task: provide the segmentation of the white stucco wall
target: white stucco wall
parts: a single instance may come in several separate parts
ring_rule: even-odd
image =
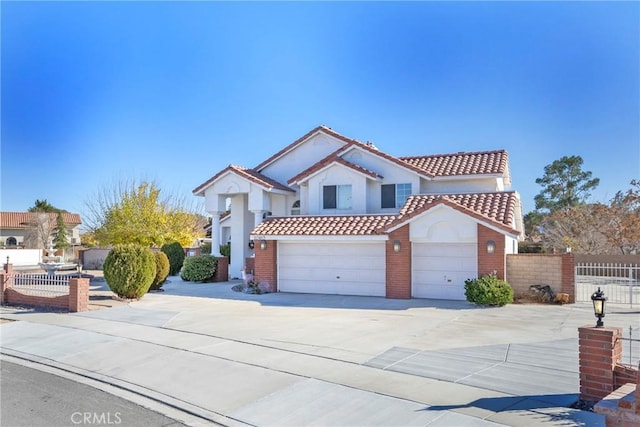
[[[462,179],[455,179],[437,178],[431,181],[425,180],[421,180],[420,187],[420,193],[424,194],[437,193],[457,193],[480,192],[486,192],[503,191],[504,187],[502,178],[491,178]]]
[[[364,175],[342,165],[334,165],[312,177],[308,182],[308,193],[309,215],[352,214],[366,213],[367,179]],[[331,185],[352,185],[352,209],[323,209],[323,187]]]
[[[42,262],[42,250],[38,249],[0,249],[0,263],[5,264],[9,256],[9,263],[15,267],[26,266],[34,266],[41,262]]]
[[[518,252],[518,240],[512,237],[505,235],[505,253],[508,254],[517,254]]]
[[[274,162],[263,169],[261,173],[277,181],[286,185],[287,181],[328,155],[345,145],[345,142],[327,135],[321,133],[313,136],[280,159]]]
[[[467,216],[447,206],[437,206],[410,224],[410,238],[412,242],[464,243],[473,243],[477,241],[477,223]]]
[[[230,172],[221,177],[212,185],[205,190],[205,210],[208,212],[226,212],[226,201],[227,197],[240,193],[249,193],[252,185],[247,181]]]

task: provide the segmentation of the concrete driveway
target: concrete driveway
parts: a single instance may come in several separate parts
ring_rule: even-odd
[[[163,292],[148,294],[140,301],[106,309],[74,314],[3,311],[3,318],[19,321],[2,324],[2,354],[20,359],[34,361],[114,384],[120,389],[146,396],[196,417],[181,419],[190,424],[256,425],[260,426],[449,425],[604,425],[601,416],[567,407],[578,399],[577,327],[595,323],[590,305],[511,305],[500,308],[479,308],[465,302],[422,300],[389,300],[382,298],[292,294],[247,295],[230,290],[235,283],[213,284],[193,284],[171,277]],[[607,325],[640,327],[638,313],[621,306],[611,308],[605,319]]]

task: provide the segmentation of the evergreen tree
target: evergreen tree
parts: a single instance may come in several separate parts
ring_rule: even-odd
[[[67,238],[68,230],[66,225],[64,221],[62,213],[59,212],[57,216],[56,226],[54,230],[54,236],[53,244],[55,249],[67,249],[70,245]]]

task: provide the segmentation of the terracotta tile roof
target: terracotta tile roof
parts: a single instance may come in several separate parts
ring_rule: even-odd
[[[258,171],[261,170],[272,162],[295,148],[300,144],[318,132],[322,132],[326,134],[334,137],[343,141],[347,143],[357,142],[357,140],[349,138],[334,131],[331,128],[324,125],[320,125],[310,131],[287,146],[255,167],[254,169]]]
[[[294,177],[288,180],[288,184],[298,184],[304,181],[315,173],[319,171],[333,163],[341,164],[358,172],[368,176],[374,179],[381,178],[383,177],[372,171],[361,166],[347,161],[337,155],[337,153],[343,151],[342,147],[341,149],[331,154],[315,164],[300,173]]]
[[[194,195],[200,193],[207,187],[217,180],[219,177],[228,172],[233,172],[255,183],[264,187],[268,190],[277,189],[284,191],[295,192],[293,189],[270,178],[256,171],[256,170],[236,165],[229,165],[202,184],[195,188],[192,192]]]
[[[417,168],[433,176],[446,176],[465,175],[488,174],[502,174],[507,172],[508,158],[508,153],[504,150],[494,150],[496,151],[472,152],[463,152],[459,153],[409,157],[399,157],[400,160]]]
[[[385,159],[391,162],[396,164],[401,167],[411,170],[421,175],[425,175],[431,178],[433,175],[422,169],[414,165],[409,162],[404,161],[397,157],[395,157],[379,150],[379,149],[372,144],[362,143],[358,141],[354,141],[350,146],[343,147],[339,152],[344,153],[353,147],[357,147],[362,149],[370,153]]]
[[[34,223],[39,213],[25,212],[0,212],[0,228],[5,229],[23,229],[27,228]],[[79,214],[71,213],[62,213],[63,218],[65,225],[73,227],[82,224],[81,219]],[[57,220],[57,213],[46,213],[50,221],[55,223]]]
[[[518,231],[513,228],[513,222],[518,198],[517,193],[513,191],[507,192],[477,193],[414,195],[409,197],[401,210],[400,209],[398,220],[404,222],[411,218],[440,203],[446,204],[464,213],[479,219],[491,222],[510,232]]]
[[[340,215],[338,216],[301,216],[279,217],[268,217],[252,231],[251,235],[278,236],[290,236],[294,235],[315,236],[319,236],[340,235],[344,236],[353,235],[369,235],[382,234],[382,230],[397,218],[393,215]]]
[[[497,192],[493,193],[411,195],[398,215],[383,215],[379,214],[367,215],[311,216],[269,217],[250,233],[253,235],[276,236],[302,236],[339,235],[343,236],[356,235],[376,235],[383,234],[388,230],[407,222],[427,210],[439,204],[445,204],[465,214],[482,221],[488,222],[505,231],[514,234],[519,232],[512,227],[517,199],[517,192]]]

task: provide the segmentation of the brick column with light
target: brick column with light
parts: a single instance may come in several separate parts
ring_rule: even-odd
[[[254,279],[258,282],[269,286],[270,292],[277,292],[277,240],[270,240],[265,242],[265,247],[264,249],[260,246],[260,242],[256,242],[254,264],[255,268],[254,275]]]
[[[587,401],[598,401],[615,390],[614,375],[615,366],[622,356],[622,347],[621,343],[622,333],[621,327],[599,327],[585,326],[579,328],[579,361],[580,383],[580,399]]]

